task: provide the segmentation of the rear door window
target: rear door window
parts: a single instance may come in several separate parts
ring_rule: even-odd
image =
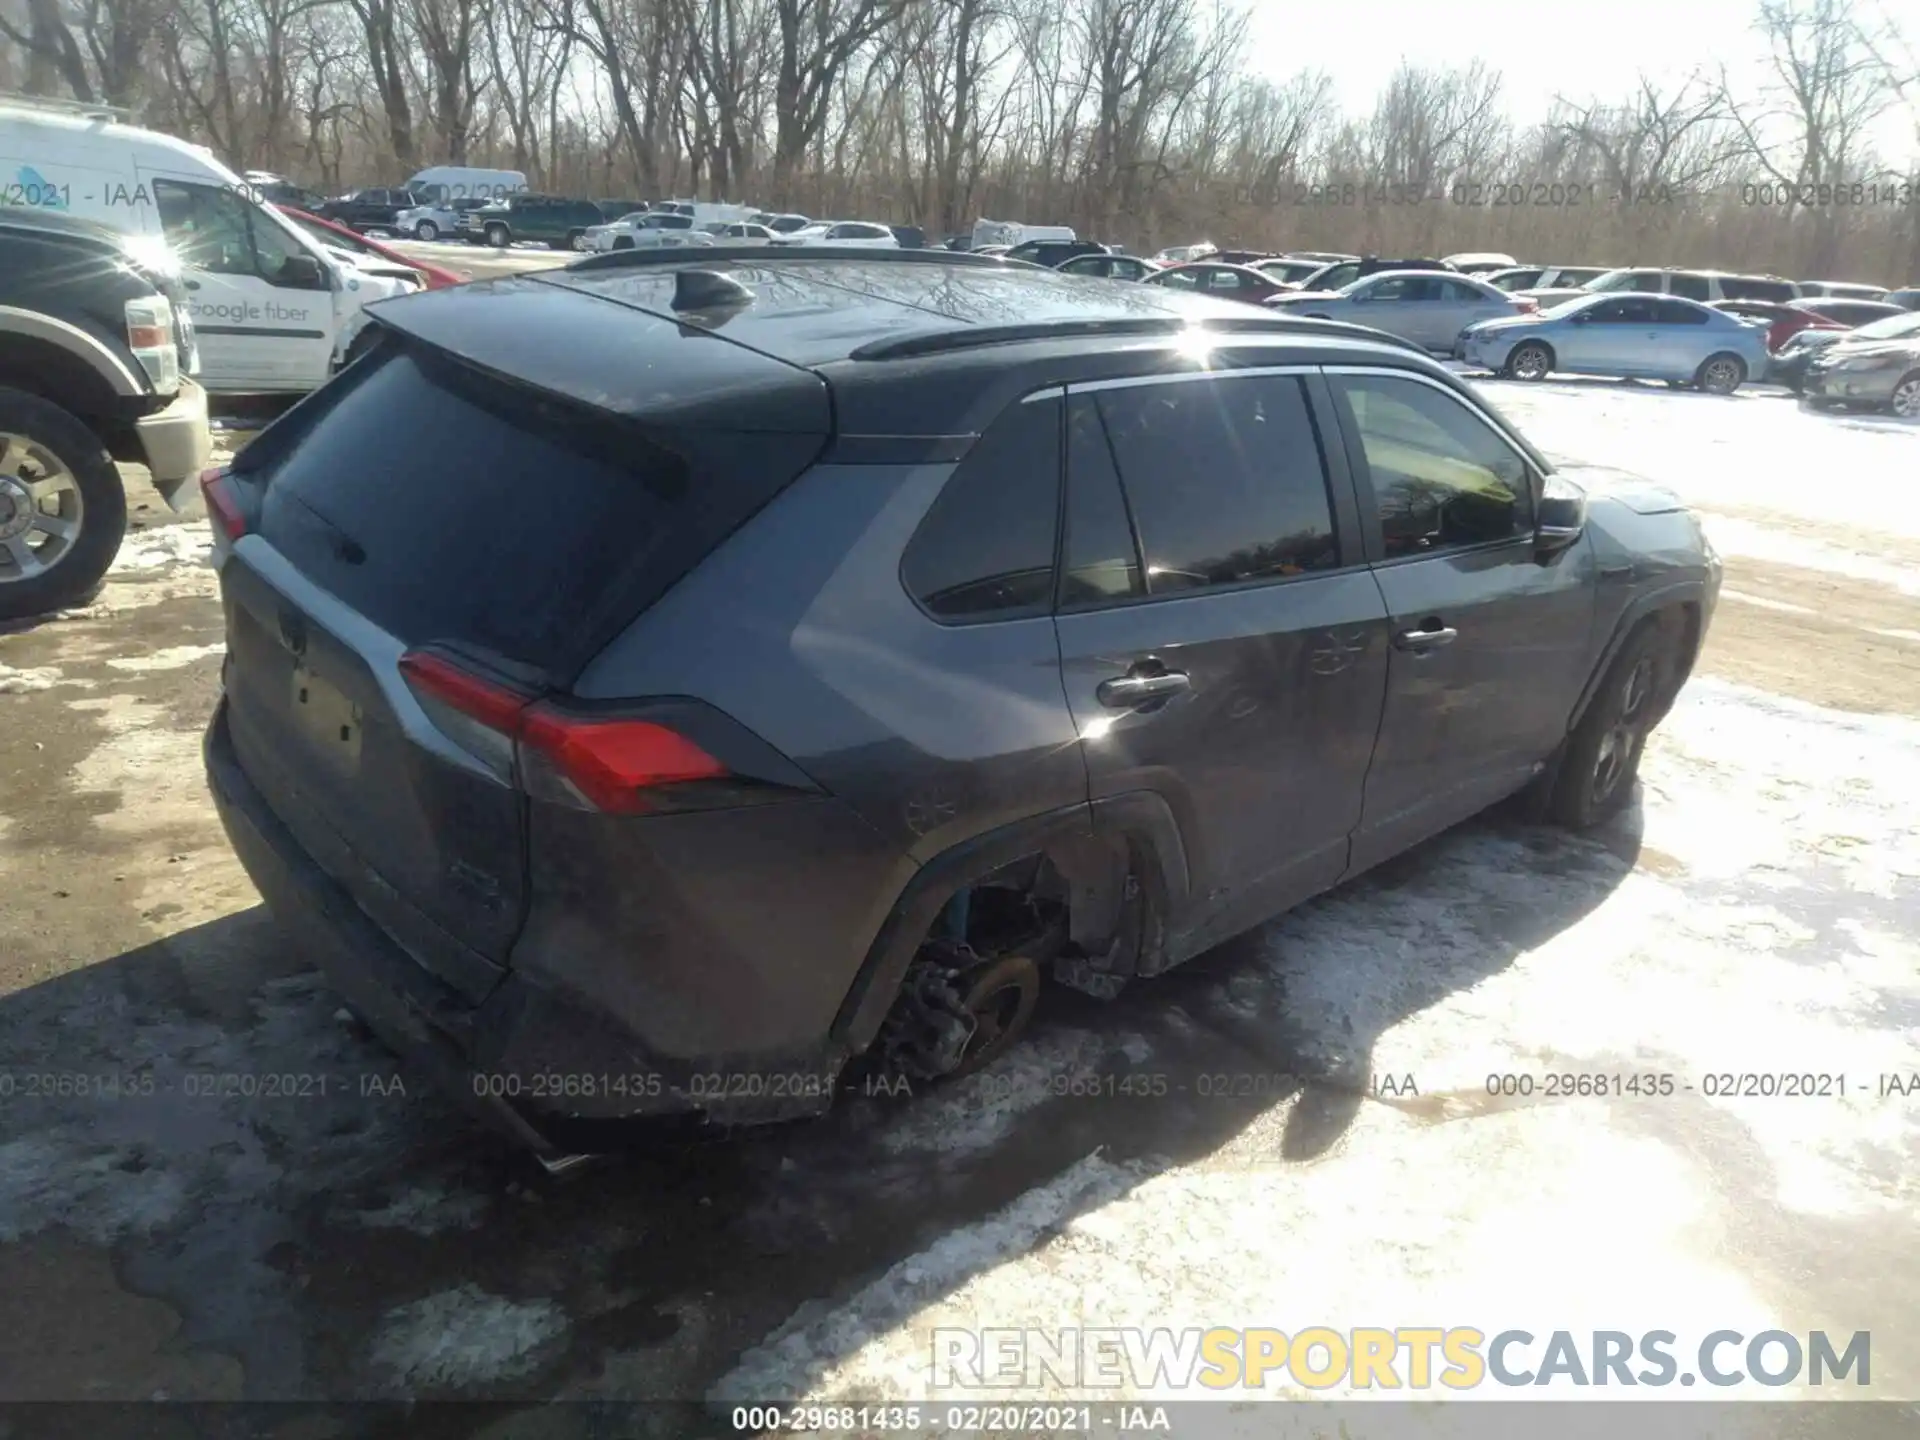
[[[1685,272],[1673,272],[1669,278],[1669,293],[1687,299],[1704,302],[1711,298],[1711,284],[1707,276]],[[1736,297],[1734,298],[1758,298],[1754,297]]]
[[[951,623],[974,623],[1047,615],[1053,600],[1055,545],[1061,468],[1060,403],[1057,397],[1010,405],[977,440],[950,477],[904,552],[901,575],[910,593],[935,617]]]
[[[1145,558],[1147,590],[1154,595],[1287,578],[1339,565],[1326,475],[1318,440],[1299,379],[1293,376],[1222,375],[1205,381],[1151,384],[1098,392],[1097,399]]]
[[[1710,313],[1702,307],[1669,299],[1655,302],[1655,311],[1657,322],[1663,325],[1701,325],[1707,323]]]
[[[502,384],[429,352],[417,354],[389,340],[317,397],[315,414],[289,413],[298,430],[276,438],[272,428],[242,455],[238,470],[266,481],[259,533],[303,573],[407,644],[458,641],[515,660],[556,670],[603,625],[638,573],[677,577],[741,516],[717,514],[751,487],[762,500],[819,448],[817,439],[798,464],[774,458],[774,443],[795,437],[731,437],[767,445],[740,456],[736,467],[692,462],[638,431],[589,411]],[[740,477],[778,471],[778,480]]]

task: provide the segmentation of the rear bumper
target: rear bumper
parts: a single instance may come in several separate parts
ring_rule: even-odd
[[[202,746],[211,795],[236,855],[291,941],[319,967],[333,988],[388,1047],[426,1073],[463,1110],[521,1146],[546,1154],[588,1151],[679,1131],[697,1133],[806,1117],[826,1111],[838,1087],[839,1054],[823,1045],[819,1058],[752,1067],[729,1060],[659,1063],[606,1015],[512,973],[476,1008],[403,951],[304,850],[249,778],[235,753],[223,698]]]
[[[206,392],[194,381],[183,379],[174,400],[164,409],[136,420],[135,428],[143,458],[156,486],[174,485],[196,477],[204,469],[212,449]]]

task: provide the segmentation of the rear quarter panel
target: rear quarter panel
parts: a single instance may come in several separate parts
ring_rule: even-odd
[[[939,464],[915,467],[823,465],[804,475],[601,653],[574,685],[583,698],[686,695],[721,710],[799,765],[827,797],[717,816],[682,854],[673,894],[693,908],[677,923],[725,939],[705,953],[686,952],[681,963],[701,969],[700,987],[722,985],[728,969],[744,984],[766,963],[806,981],[780,987],[780,1005],[742,1016],[735,1046],[792,1040],[827,1027],[889,911],[921,864],[964,840],[1020,819],[1087,802],[1086,773],[1060,679],[1058,646],[1051,617],[966,627],[936,625],[910,598],[899,579],[899,554],[953,468]],[[725,865],[730,850],[749,857],[727,883],[710,882],[698,869]]]

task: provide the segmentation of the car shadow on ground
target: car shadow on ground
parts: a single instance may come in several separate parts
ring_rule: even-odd
[[[1103,1003],[1051,988],[1026,1042],[979,1076],[917,1096],[849,1093],[825,1120],[705,1144],[654,1144],[553,1179],[473,1126],[356,1028],[261,907],[199,926],[0,999],[14,1093],[0,1114],[0,1246],[81,1242],[107,1252],[125,1290],[162,1301],[183,1319],[178,1343],[238,1360],[245,1399],[471,1398],[533,1403],[557,1397],[686,1400],[708,1395],[750,1349],[804,1308],[843,1303],[879,1276],[971,1226],[963,1256],[906,1297],[914,1310],[1034,1248],[1074,1216],[1116,1198],[1112,1183],[1071,1194],[1038,1226],[987,1222],[1095,1155],[1123,1189],[1273,1131],[1265,1163],[1303,1162],[1328,1154],[1367,1104],[1391,1104],[1419,1120],[1450,1120],[1471,1097],[1422,1094],[1418,1076],[1375,1077],[1375,1046],[1395,1026],[1502,971],[1597,908],[1633,868],[1641,835],[1637,805],[1595,837],[1576,838],[1498,814],[1475,821],[1184,967]],[[118,1392],[84,1354],[38,1377],[42,1398]],[[808,1364],[815,1373],[911,1311],[836,1333]],[[79,1078],[20,1087],[27,1073]]]

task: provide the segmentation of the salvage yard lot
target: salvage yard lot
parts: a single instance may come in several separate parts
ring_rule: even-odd
[[[1477,1325],[1484,1328],[1873,1331],[1873,1395],[1920,1399],[1920,1096],[1880,1095],[1879,1077],[1920,1071],[1920,428],[1870,416],[1813,415],[1764,392],[1723,399],[1604,382],[1482,385],[1546,452],[1648,474],[1698,505],[1726,562],[1725,592],[1698,673],[1648,751],[1639,803],[1595,840],[1487,817],[1111,1005],[1050,991],[1029,1042],[982,1076],[913,1100],[853,1096],[826,1122],[538,1179],[353,1029],[256,902],[205,797],[197,747],[218,686],[222,628],[202,523],[166,522],[152,497],[96,604],[0,638],[0,1327],[0,1395],[13,1398],[740,1397],[924,1395],[935,1326]],[[1674,1075],[1672,1095],[1553,1099],[1489,1094],[1489,1076],[1603,1072]],[[1814,1098],[1708,1096],[1710,1074],[1844,1075],[1847,1093]]]

